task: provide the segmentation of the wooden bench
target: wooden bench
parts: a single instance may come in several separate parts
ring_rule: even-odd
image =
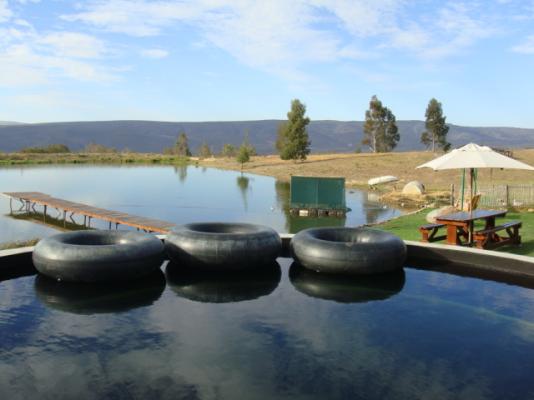
[[[521,237],[519,234],[519,230],[522,225],[522,221],[510,221],[500,225],[499,225],[489,229],[481,230],[474,232],[473,238],[478,248],[488,249],[497,247],[508,244],[515,244],[517,245],[521,243]],[[507,237],[500,236],[497,232],[501,231],[506,230]]]
[[[446,237],[446,235],[436,236],[437,233],[439,229],[445,226],[444,224],[440,224],[434,223],[432,224],[428,224],[420,226],[419,229],[422,235],[422,237],[421,241],[424,242],[432,242],[440,240],[444,240]]]

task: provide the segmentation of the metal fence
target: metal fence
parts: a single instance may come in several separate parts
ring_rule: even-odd
[[[530,206],[534,206],[534,185],[490,185],[486,186],[478,186],[478,191],[481,195],[479,206],[486,207],[501,207],[512,206],[517,207]]]

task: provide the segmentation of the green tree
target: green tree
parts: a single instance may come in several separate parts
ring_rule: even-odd
[[[204,141],[203,141],[199,149],[198,154],[199,158],[208,158],[212,156],[212,153],[210,148],[208,144]]]
[[[276,146],[281,159],[288,160],[305,160],[310,151],[310,142],[306,127],[311,120],[305,116],[306,106],[297,99],[291,101],[291,110],[287,113],[288,121],[280,126],[279,125]]]
[[[284,147],[286,141],[285,136],[285,134],[287,130],[286,125],[287,127],[287,122],[282,122],[278,125],[277,132],[277,138],[275,144],[275,148],[279,155],[280,154],[281,154]]]
[[[250,143],[249,136],[249,132],[250,131],[246,130],[244,136],[244,138],[243,145],[247,146],[247,147],[249,151],[249,156],[256,156],[257,154],[256,148]]]
[[[250,148],[244,141],[239,148],[238,153],[236,159],[241,165],[241,172],[243,169],[244,164],[250,161]]]
[[[446,123],[446,118],[443,114],[441,103],[434,98],[431,98],[427,107],[425,115],[426,119],[425,123],[426,131],[423,132],[421,136],[421,141],[427,148],[431,148],[433,153],[436,149],[436,146],[446,151],[450,148],[451,144],[447,142],[447,134],[449,130],[449,127]]]
[[[380,152],[388,152],[393,150],[396,146],[400,138],[395,116],[388,108],[383,106],[381,102],[376,95],[371,98],[368,109],[365,114],[364,133],[364,139],[362,140],[362,144],[369,146],[370,150],[375,153]]]
[[[179,135],[175,144],[175,154],[180,156],[189,157],[192,155],[188,144],[188,138],[185,132],[181,131]]]
[[[227,158],[234,157],[237,155],[237,150],[235,146],[231,144],[225,143],[227,144],[224,144],[221,151],[221,155],[224,157],[229,157]]]

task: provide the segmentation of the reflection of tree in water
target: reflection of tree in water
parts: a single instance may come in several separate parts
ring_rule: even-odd
[[[363,209],[365,213],[366,217],[366,223],[370,224],[385,220],[392,216],[392,209],[379,202],[379,196],[363,196]],[[373,192],[369,194],[374,194]]]
[[[178,175],[180,182],[180,183],[184,183],[187,178],[187,170],[188,166],[186,165],[182,165],[178,166],[175,166],[174,169],[175,173]]]
[[[237,177],[237,185],[241,193],[242,198],[243,200],[245,211],[249,210],[248,209],[247,193],[249,189],[249,183],[250,179],[247,177],[242,175]]]
[[[278,181],[275,182],[275,187],[277,206],[282,210],[285,217],[285,228],[288,233],[295,233],[302,230],[314,227],[339,226],[345,226],[346,217],[304,217],[294,216],[290,214],[290,182]]]

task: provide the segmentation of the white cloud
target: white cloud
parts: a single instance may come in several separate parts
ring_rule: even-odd
[[[87,35],[71,32],[49,33],[41,36],[30,24],[16,24],[17,27],[0,28],[0,86],[20,86],[43,85],[53,80],[66,78],[75,80],[100,82],[116,79],[115,70],[88,59],[101,57],[105,50],[104,45],[97,39]]]
[[[140,53],[143,57],[155,59],[161,59],[166,57],[170,54],[169,53],[168,51],[161,49],[156,48],[152,49],[146,49],[141,51]]]
[[[297,1],[273,0],[263,2],[240,0],[205,0],[176,2],[168,0],[149,1],[145,0],[96,0],[83,4],[77,13],[62,16],[63,20],[85,23],[110,32],[118,32],[137,37],[158,35],[183,25],[193,27],[199,35],[200,39],[225,51],[244,64],[287,77],[303,76],[298,71],[311,62],[327,63],[368,58],[392,49],[407,51],[416,56],[435,59],[455,55],[494,33],[492,26],[484,15],[484,6],[479,3],[465,4],[457,2],[438,3],[437,9],[405,0],[310,0]]]
[[[8,20],[12,17],[13,13],[11,11],[8,6],[7,0],[0,0],[0,23],[4,22]]]
[[[527,37],[525,41],[521,44],[517,45],[512,48],[512,51],[519,53],[526,54],[534,54],[534,35],[532,35]]]
[[[325,22],[318,14],[317,6],[304,2],[292,2],[277,0],[262,2],[215,0],[202,0],[194,2],[148,1],[137,1],[113,0],[111,1],[95,1],[78,13],[61,17],[68,21],[83,22],[111,32],[119,32],[134,36],[147,36],[158,35],[164,30],[183,24],[193,27],[206,42],[227,52],[244,64],[288,77],[296,78],[303,75],[296,73],[299,65],[308,62],[333,62],[340,59],[366,57],[366,52],[353,43],[346,43],[327,29],[313,26]]]
[[[87,6],[85,11],[76,14],[64,15],[61,17],[65,20],[75,22],[84,22],[107,30],[113,32],[123,33],[134,36],[153,36],[159,34],[164,27],[171,25],[173,21],[184,20],[188,20],[200,17],[200,12],[204,11],[203,1],[187,3],[168,1],[146,1],[112,0],[110,1],[93,1]]]
[[[444,57],[457,54],[459,51],[472,45],[478,40],[489,37],[496,32],[496,29],[488,18],[481,15],[477,15],[477,9],[471,9],[465,5],[460,3],[454,3],[451,5],[443,8],[438,15],[437,24],[440,34],[438,37],[442,44],[425,49],[425,55],[431,57]]]
[[[62,57],[83,58],[99,58],[105,53],[106,49],[102,41],[92,36],[74,32],[55,32],[46,35],[38,40],[38,43],[48,45],[56,56]]]

